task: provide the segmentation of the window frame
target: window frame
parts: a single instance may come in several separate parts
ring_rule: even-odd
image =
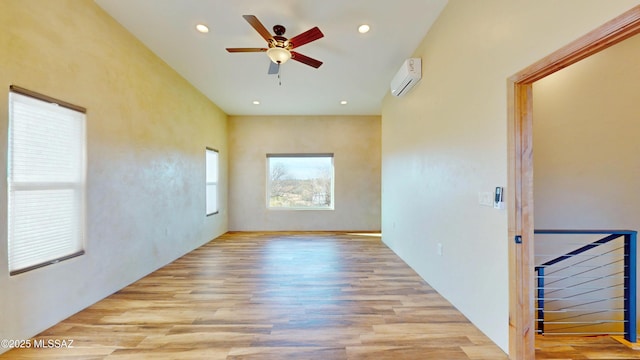
[[[87,120],[85,108],[38,93],[11,84],[8,99],[9,112],[8,116],[7,149],[7,262],[10,277],[16,275],[74,258],[85,254],[86,242],[86,166],[87,141],[86,130]],[[36,180],[24,180],[24,174],[20,175],[21,170],[15,170],[22,164],[14,159],[14,154],[20,146],[14,146],[19,139],[16,135],[16,121],[27,121],[25,117],[17,120],[14,111],[14,106],[20,104],[24,105],[27,98],[44,103],[40,109],[46,109],[50,111],[59,107],[69,114],[69,109],[77,114],[69,117],[69,121],[79,120],[76,130],[80,136],[77,143],[78,151],[73,156],[77,166],[72,173],[65,174],[76,180],[55,180],[43,178]],[[72,251],[55,251],[45,252],[50,257],[44,257],[31,264],[20,265],[20,260],[26,260],[17,253],[13,254],[14,225],[20,215],[14,212],[19,197],[32,195],[39,191],[50,191],[57,192],[61,190],[70,190],[72,195],[71,200],[73,207],[69,210],[71,215],[71,225],[70,230],[73,234],[72,241],[60,241],[59,244],[68,245]],[[15,261],[19,263],[14,267],[11,263]],[[17,180],[13,174],[18,171]],[[55,107],[49,107],[52,103]],[[23,180],[18,179],[22,176]]]
[[[331,211],[335,210],[335,157],[334,153],[268,153],[266,156],[266,183],[265,192],[266,206],[267,210],[282,211]],[[272,206],[271,203],[272,181],[271,170],[271,160],[279,158],[330,158],[331,162],[330,175],[330,183],[329,187],[330,195],[330,206]]]
[[[219,198],[219,184],[220,162],[220,155],[218,150],[214,148],[210,147],[206,147],[205,150],[205,212],[206,216],[211,216],[220,213]],[[211,186],[215,186],[215,202],[214,211],[210,212],[209,205],[209,196],[210,192],[209,187]],[[209,164],[209,154],[215,154],[215,164]],[[211,165],[215,166],[214,177],[210,179],[210,174],[209,168]]]

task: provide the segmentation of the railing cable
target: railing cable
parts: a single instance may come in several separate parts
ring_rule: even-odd
[[[571,243],[579,248],[545,261],[539,265],[535,266],[537,286],[537,332],[543,334],[602,334],[589,329],[603,328],[603,332],[611,334],[623,334],[626,340],[633,343],[637,341],[636,326],[636,270],[637,232],[628,230],[535,230],[534,233],[540,235],[606,235],[600,239],[589,243]],[[546,253],[536,255],[536,259],[547,259],[555,255]],[[625,331],[619,332],[612,327],[623,325]],[[622,238],[622,246],[616,245],[612,241]],[[582,328],[582,332],[566,332],[577,330]],[[545,314],[550,317],[545,320]]]

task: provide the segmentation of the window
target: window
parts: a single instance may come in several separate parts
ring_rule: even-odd
[[[214,149],[206,148],[206,215],[212,215],[218,213],[218,187],[219,165],[219,155],[218,151]]]
[[[84,254],[84,236],[85,162],[86,147],[85,142],[85,109],[13,86],[9,95],[9,124],[7,185],[8,191],[8,261],[10,274],[14,275]]]
[[[333,154],[267,154],[267,207],[273,209],[295,209],[299,210],[334,209],[334,200],[333,196],[334,180]]]

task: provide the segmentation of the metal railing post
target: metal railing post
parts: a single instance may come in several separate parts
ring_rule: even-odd
[[[636,312],[637,278],[637,233],[636,231],[624,235],[625,264],[624,277],[625,277],[624,281],[625,327],[625,340],[634,343],[637,341],[637,316]]]
[[[537,278],[537,309],[538,307],[537,314],[537,334],[544,334],[544,267],[536,267],[535,269],[538,275]]]

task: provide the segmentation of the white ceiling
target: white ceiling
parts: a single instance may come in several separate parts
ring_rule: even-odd
[[[389,82],[406,58],[410,57],[448,0],[95,0],[100,6],[168,64],[228,114],[233,115],[379,115],[381,110],[381,100],[389,90]],[[300,47],[295,50],[325,63],[317,70],[294,60],[281,65],[281,87],[276,75],[268,75],[269,60],[265,53],[227,53],[226,47],[265,47],[266,41],[241,17],[246,14],[256,16],[271,33],[273,25],[280,24],[287,28],[286,37],[291,38],[317,25],[324,34],[323,38]],[[211,29],[207,35],[194,30],[197,23],[205,23]],[[356,30],[363,22],[371,25],[371,31],[363,35]],[[341,100],[349,101],[347,105],[340,105]],[[253,105],[254,100],[261,101],[260,105]]]

